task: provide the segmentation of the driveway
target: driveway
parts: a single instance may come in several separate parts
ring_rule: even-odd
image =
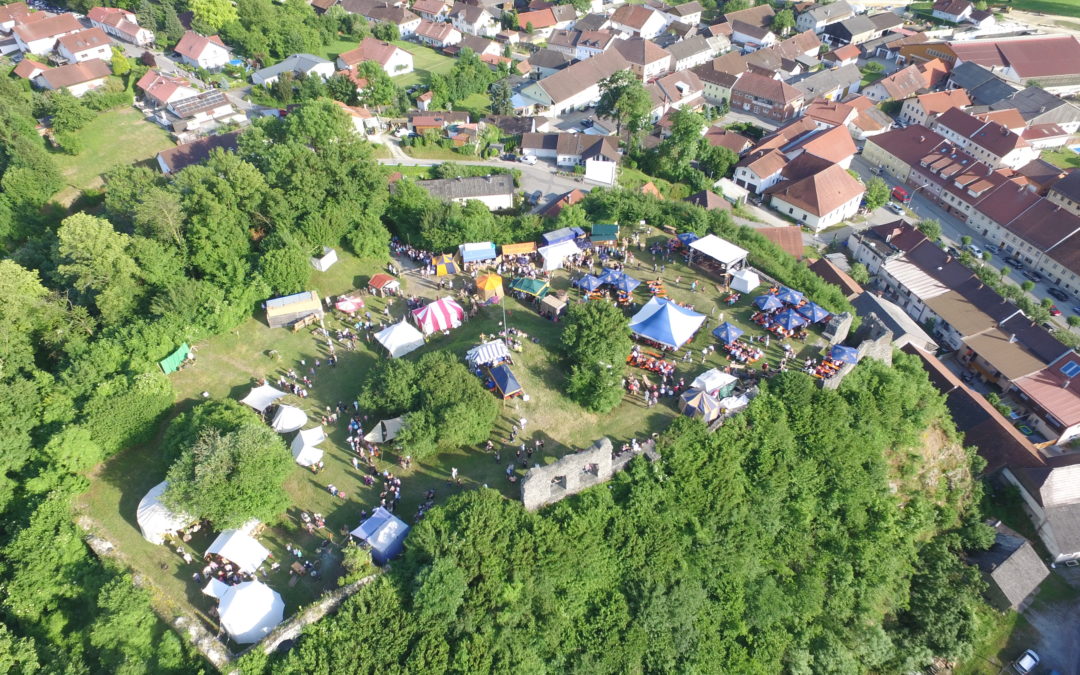
[[[1036,643],[1030,646],[1040,657],[1038,672],[1048,673],[1055,670],[1063,675],[1080,675],[1080,605],[1075,602],[1062,600],[1052,603],[1043,603],[1037,602],[1023,611],[1023,616],[1040,635]]]

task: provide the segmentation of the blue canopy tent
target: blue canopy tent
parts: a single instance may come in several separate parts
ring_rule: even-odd
[[[362,523],[359,527],[352,531],[350,535],[369,545],[373,563],[382,566],[401,552],[404,541],[410,529],[404,522],[382,507],[377,507],[369,518]]]
[[[565,241],[571,241],[575,239],[575,232],[570,228],[562,228],[557,230],[545,233],[541,237],[545,245],[551,245]]]
[[[856,349],[841,345],[834,345],[829,352],[829,357],[834,360],[855,365],[858,361],[858,353]]]
[[[616,290],[628,293],[633,292],[641,283],[640,281],[632,277],[622,274],[621,278],[613,284]]]
[[[576,240],[586,240],[588,237],[588,235],[583,228],[575,226],[570,228],[573,234],[573,238]]]
[[[767,295],[760,296],[754,300],[754,305],[759,309],[763,311],[771,311],[783,307],[783,302],[774,295],[769,294]]]
[[[808,321],[793,309],[790,308],[778,314],[775,318],[776,322],[783,328],[790,331],[806,325]]]
[[[690,340],[706,319],[705,315],[680,306],[665,298],[653,297],[630,321],[630,331],[639,337],[677,350]]]
[[[606,268],[599,278],[602,284],[615,284],[625,275],[621,272],[610,268]]]
[[[700,238],[699,236],[691,232],[683,233],[677,235],[677,239],[682,245],[687,246]]]
[[[712,334],[726,344],[731,344],[737,340],[745,331],[728,322],[724,322],[712,331]]]
[[[597,277],[592,275],[586,275],[574,282],[576,286],[586,292],[590,292],[594,291],[602,285],[603,285],[603,281]]]
[[[461,257],[463,263],[477,262],[496,259],[497,255],[495,244],[490,242],[481,242],[479,243],[468,243],[459,245],[459,250]]]
[[[501,364],[489,369],[489,373],[501,398],[506,399],[522,395],[523,391],[516,377],[506,364]]]
[[[786,287],[782,287],[777,295],[778,299],[785,304],[796,305],[803,301],[804,295],[800,292]]]
[[[799,313],[807,319],[811,323],[816,323],[824,320],[831,316],[829,312],[815,303],[811,302],[798,309]]]

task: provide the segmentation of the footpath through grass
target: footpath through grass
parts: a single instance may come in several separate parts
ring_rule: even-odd
[[[612,413],[592,414],[564,396],[566,375],[557,354],[562,325],[540,317],[531,306],[509,298],[504,302],[507,324],[525,333],[522,352],[514,355],[514,371],[530,399],[507,401],[491,437],[500,452],[499,459],[478,447],[464,447],[401,470],[398,456],[390,448],[377,464],[403,478],[402,500],[396,513],[411,524],[427,489],[437,490],[436,505],[455,492],[486,485],[515,500],[520,488],[506,479],[506,465],[516,457],[508,441],[511,424],[524,416],[529,424],[516,443],[544,440],[544,454],[534,454],[532,462],[549,463],[606,435],[617,445],[663,431],[677,413],[673,397],[649,409],[629,395]],[[334,586],[340,570],[340,548],[347,535],[378,502],[381,482],[366,488],[352,465],[345,441],[345,419],[325,428],[330,438],[324,444],[326,469],[317,475],[297,465],[285,485],[293,504],[277,523],[269,523],[259,538],[282,566],[264,579],[283,596],[288,615]],[[200,593],[191,576],[202,567],[198,560],[216,533],[202,533],[187,545],[196,562],[186,565],[172,546],[155,546],[141,538],[134,516],[139,499],[164,478],[170,459],[162,456],[158,441],[123,452],[100,468],[81,502],[85,512],[135,570],[151,581],[162,608],[188,607],[216,629],[210,612],[215,602]],[[177,393],[175,414],[206,398],[242,398],[259,377],[272,381],[289,368],[305,373],[317,358],[326,360],[325,344],[309,331],[267,328],[259,310],[237,330],[197,344],[197,362],[172,376]],[[701,348],[717,343],[709,332],[723,319],[739,325],[751,336],[764,332],[750,321],[752,295],[731,307],[723,303],[721,289],[679,261],[660,261],[665,270],[653,272],[654,261],[647,251],[634,251],[642,261],[627,268],[627,273],[643,281],[659,277],[665,280],[669,297],[690,305],[710,318],[690,345],[691,361],[678,360],[676,375],[688,383],[705,369],[729,363],[721,351],[702,361]],[[318,424],[327,405],[351,404],[366,373],[385,353],[379,346],[362,342],[354,353],[339,348],[338,367],[319,366],[308,399],[284,399],[309,413],[309,427]],[[448,336],[437,336],[408,359],[431,350],[446,349],[461,357],[485,335],[497,333],[504,316],[499,306],[489,306]],[[315,273],[312,285],[324,297],[362,288],[381,265],[363,262],[341,251],[340,262],[325,273]],[[326,538],[336,545],[320,559],[323,579],[292,578],[287,567],[297,559],[286,552],[286,543],[302,549],[305,558],[316,558],[315,548]],[[447,294],[436,287],[433,279],[410,272],[403,277],[404,293],[431,299]],[[323,513],[328,529],[310,536],[301,528],[300,511]],[[572,302],[581,299],[565,270],[554,274],[552,288],[569,291]],[[817,328],[805,345],[797,346],[803,355],[819,354],[824,343]],[[364,296],[374,321],[382,320],[387,304],[383,299]],[[782,353],[779,340],[772,340],[765,359],[775,367]],[[394,321],[406,313],[403,298],[388,304]],[[643,283],[634,297],[638,307],[648,300],[648,287]],[[331,483],[346,492],[345,501],[331,496],[325,487]],[[327,316],[327,327],[332,330],[344,325],[340,318]],[[462,485],[449,484],[451,468],[458,468]],[[688,288],[695,278],[699,282],[696,294]],[[666,238],[652,230],[653,240]],[[369,417],[365,430],[378,420]]]

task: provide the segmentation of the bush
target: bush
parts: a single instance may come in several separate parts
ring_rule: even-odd
[[[84,424],[93,438],[101,447],[106,457],[124,448],[151,440],[157,422],[172,405],[174,394],[171,382],[161,373],[148,372],[131,378],[120,376],[99,384],[83,408]]]

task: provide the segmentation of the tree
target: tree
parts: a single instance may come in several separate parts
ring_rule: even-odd
[[[380,108],[393,103],[397,94],[397,87],[379,64],[373,61],[365,61],[358,66],[358,77],[368,80],[359,96],[362,104],[369,107]]]
[[[981,255],[982,260],[985,262],[990,262],[992,259],[992,254],[988,251],[983,251]]]
[[[1035,283],[1030,280],[1026,280],[1021,283],[1021,287],[1025,292],[1030,293],[1035,287]]]
[[[182,37],[185,31],[184,27],[178,16],[174,6],[170,3],[163,3],[163,30],[165,37],[164,42],[171,45],[175,45]]]
[[[621,381],[626,359],[631,347],[629,326],[626,318],[618,307],[606,302],[589,302],[570,306],[561,336],[561,349],[571,371],[568,393],[584,407],[604,413],[615,407],[621,399]]]
[[[80,213],[66,218],[57,233],[61,263],[57,270],[70,284],[95,306],[106,323],[114,324],[128,318],[139,300],[138,268],[127,250],[129,237],[114,230],[109,221]]]
[[[379,39],[387,42],[391,42],[400,39],[400,32],[397,25],[390,22],[378,22],[372,29],[372,35]]]
[[[388,255],[391,236],[389,232],[378,217],[364,213],[346,235],[346,240],[349,247],[358,258],[369,260],[383,260]]]
[[[336,100],[353,106],[359,102],[359,97],[356,84],[346,75],[341,73],[336,73],[326,80],[326,86],[329,96]]]
[[[309,255],[296,243],[280,242],[280,245],[273,246],[262,253],[259,262],[259,269],[261,276],[275,295],[286,295],[302,291],[307,285],[310,278],[312,269],[309,262]]]
[[[203,27],[204,32],[214,33],[226,25],[239,19],[236,6],[229,0],[190,0],[188,6],[194,15],[194,19]]]
[[[572,204],[563,207],[560,211],[556,219],[556,227],[560,229],[565,228],[583,228],[589,225],[589,220],[584,208],[577,204]]]
[[[965,247],[970,246],[973,240],[970,235],[963,235],[961,238],[961,244]]]
[[[247,424],[235,431],[224,433],[212,428],[204,429],[193,444],[185,449],[167,473],[168,488],[162,496],[162,502],[175,511],[210,520],[219,529],[236,527],[253,518],[263,521],[273,520],[289,505],[289,498],[282,485],[293,468],[293,460],[281,437],[263,424]]]
[[[855,263],[851,265],[850,275],[858,284],[866,286],[870,281],[870,274],[865,264],[861,263]]]
[[[141,235],[174,245],[182,250],[185,244],[184,233],[185,219],[180,196],[173,190],[155,186],[148,189],[135,207],[133,219],[137,232]]]
[[[1013,271],[1011,267],[1007,266],[1003,266],[999,271],[1000,277],[1003,279],[1007,278]]]
[[[1080,316],[1074,315],[1069,315],[1066,320],[1068,325],[1072,328],[1076,328],[1080,327]]]
[[[132,68],[132,60],[125,55],[122,49],[115,46],[112,48],[113,52],[110,62],[113,74],[119,77],[128,74]]]
[[[874,177],[867,183],[864,198],[866,208],[871,211],[875,210],[888,202],[890,195],[887,183],[879,177]]]
[[[788,8],[778,10],[772,20],[770,27],[773,32],[780,36],[786,35],[795,25],[795,19],[792,9]]]
[[[753,4],[751,0],[727,0],[724,4],[724,13],[728,13],[750,8]]]
[[[491,85],[490,90],[490,96],[491,102],[490,106],[492,114],[499,115],[511,115],[515,112],[511,99],[512,93],[509,86],[505,80],[499,80]]]
[[[57,132],[70,132],[79,130],[95,118],[95,113],[91,110],[81,101],[66,90],[61,90],[51,94],[49,101],[49,107],[52,118],[52,128]]]
[[[932,241],[936,241],[941,237],[942,231],[940,224],[937,220],[931,219],[926,219],[921,221],[920,221],[917,227],[926,237]]]
[[[638,77],[630,70],[621,70],[600,82],[601,96],[596,108],[597,114],[616,120],[619,136],[625,130],[629,135],[631,147],[636,147],[640,133],[644,130],[649,120],[649,115],[652,108],[651,98]]]

